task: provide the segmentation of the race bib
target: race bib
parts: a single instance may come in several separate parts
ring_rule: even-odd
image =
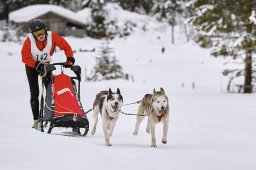
[[[33,37],[32,33],[29,33],[28,36],[31,42],[31,51],[32,57],[35,61],[39,61],[43,63],[50,62],[51,60],[50,52],[52,45],[52,35],[50,31],[47,31],[47,44],[45,48],[41,51],[37,48],[34,36]]]

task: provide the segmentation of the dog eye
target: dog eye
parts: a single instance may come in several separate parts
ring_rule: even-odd
[[[157,103],[160,103],[160,101],[157,101]]]

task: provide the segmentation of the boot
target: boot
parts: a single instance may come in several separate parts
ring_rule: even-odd
[[[32,127],[33,128],[37,130],[38,130],[38,125],[39,121],[38,120],[34,120],[34,123]]]

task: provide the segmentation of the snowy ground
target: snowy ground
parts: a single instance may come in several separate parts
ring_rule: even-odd
[[[111,43],[115,50],[115,54],[126,72],[134,76],[135,82],[120,80],[94,83],[84,81],[84,72],[81,88],[81,96],[85,111],[90,109],[95,96],[100,90],[104,90],[110,87],[115,90],[119,86],[124,97],[124,103],[130,103],[139,100],[146,94],[163,87],[169,97],[171,110],[170,121],[170,126],[168,134],[168,143],[165,145],[161,143],[162,125],[157,125],[157,148],[150,148],[150,136],[145,132],[146,120],[142,124],[138,136],[131,135],[135,124],[135,116],[120,115],[111,140],[113,147],[105,147],[100,120],[96,134],[92,136],[89,132],[86,137],[73,136],[68,129],[53,129],[53,135],[39,132],[31,128],[32,122],[32,116],[29,103],[29,90],[23,64],[20,59],[20,53],[21,45],[14,43],[0,43],[1,58],[0,77],[1,81],[0,90],[1,101],[0,124],[0,170],[30,170],[61,169],[66,170],[70,169],[83,170],[87,169],[98,170],[106,169],[117,170],[121,169],[126,170],[146,169],[151,170],[159,169],[190,170],[256,170],[256,164],[256,120],[255,94],[226,94],[224,82],[220,73],[222,68],[221,61],[209,56],[209,52],[191,44],[186,44],[182,42],[172,45],[169,36],[162,36],[158,39],[154,34],[139,33],[125,39],[115,39]],[[74,50],[98,48],[102,41],[98,41],[87,38],[81,39],[67,37]],[[75,52],[76,62],[82,66],[83,72],[87,67],[87,75],[95,62],[94,58],[98,53],[85,53]],[[123,106],[123,111],[130,113],[136,113],[137,105]],[[58,54],[53,59],[57,61],[64,61],[63,56],[58,58]],[[161,47],[165,47],[165,54],[161,53]],[[92,125],[91,113],[87,115]],[[195,88],[191,88],[194,82]]]

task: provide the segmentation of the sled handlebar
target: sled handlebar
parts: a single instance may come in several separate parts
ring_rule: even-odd
[[[78,80],[81,80],[81,67],[77,65],[73,65],[75,66],[71,66],[70,68],[76,75]],[[51,65],[55,66],[56,65],[64,66],[64,63],[62,62],[58,62],[60,63],[52,63]]]
[[[52,63],[52,65],[62,65],[63,67],[64,63],[62,62],[58,62],[60,63]]]
[[[73,65],[75,66],[71,66],[70,68],[73,72],[81,74],[81,67],[77,65]],[[56,65],[64,66],[64,63],[60,62],[61,63],[54,63],[50,64],[55,66]]]

